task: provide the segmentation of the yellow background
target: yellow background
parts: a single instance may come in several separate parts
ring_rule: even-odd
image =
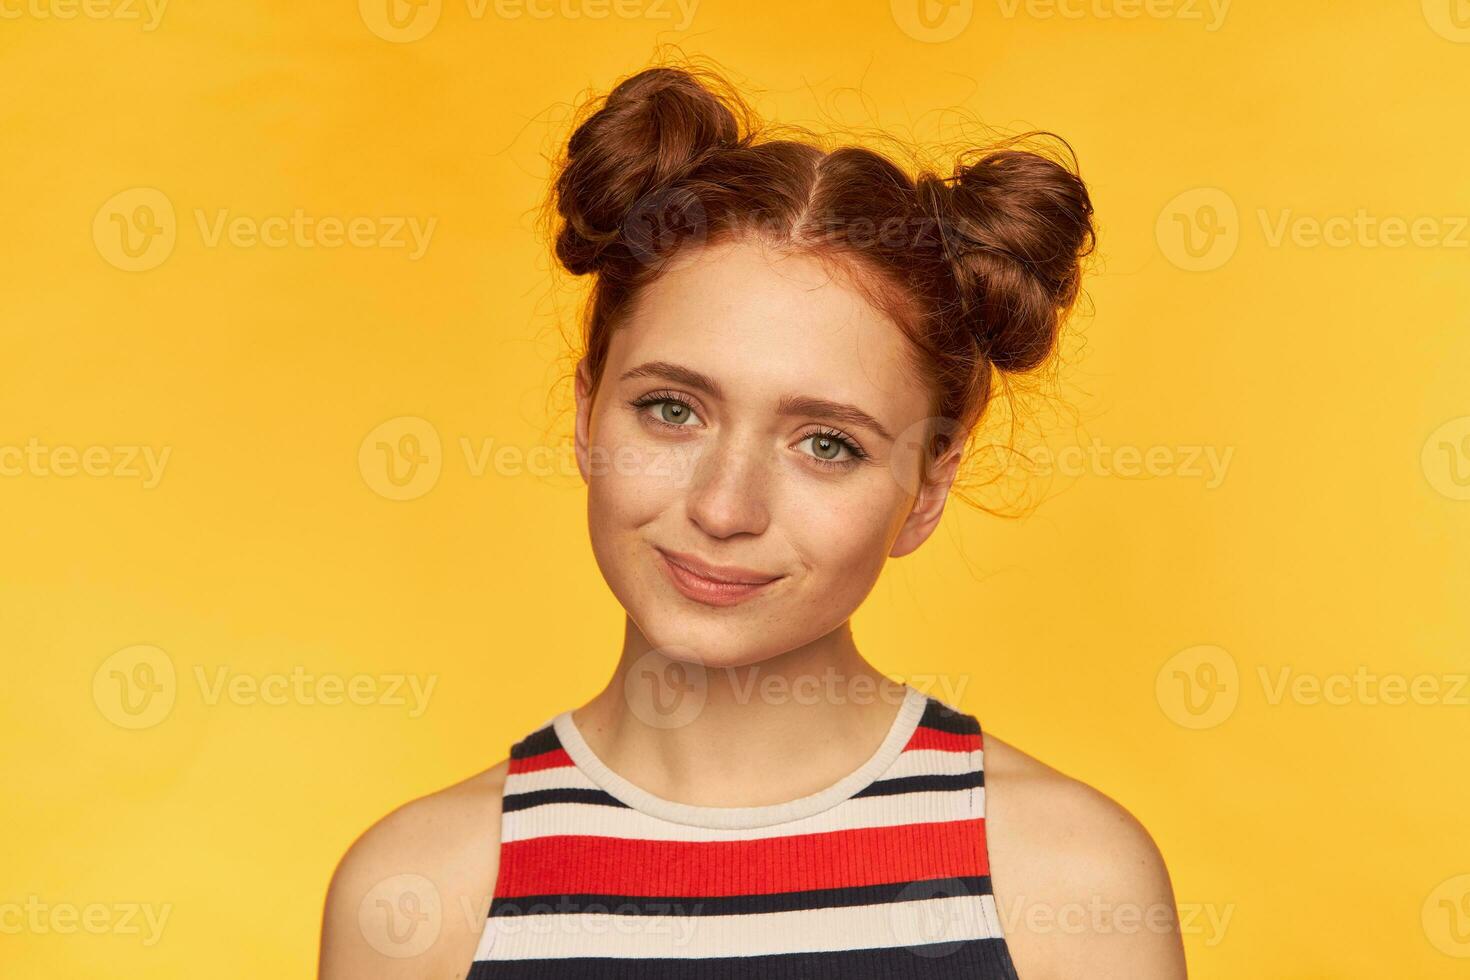
[[[65,0],[5,0],[1,30],[0,446],[169,448],[162,478],[54,473],[29,464],[0,478],[3,511],[0,903],[169,907],[159,942],[128,933],[0,932],[4,976],[312,976],[323,892],[337,858],[360,831],[391,807],[497,762],[513,740],[606,682],[623,620],[586,547],[583,488],[570,466],[527,476],[513,461],[570,434],[564,334],[574,331],[576,291],[555,282],[535,221],[553,151],[577,98],[647,64],[660,41],[725,65],[766,115],[788,122],[882,127],[921,140],[945,135],[948,109],[1008,130],[1050,128],[1072,141],[1097,204],[1101,241],[1049,445],[1159,450],[1160,474],[1129,478],[1098,462],[1054,476],[1029,518],[1009,522],[957,505],[921,553],[893,563],[854,623],[861,649],[894,676],[939,675],[988,729],[1122,801],[1151,829],[1168,861],[1180,904],[1231,916],[1222,936],[1197,921],[1185,940],[1194,977],[1454,977],[1470,968],[1470,908],[1449,917],[1470,886],[1470,705],[1453,679],[1467,670],[1470,502],[1470,234],[1463,94],[1470,89],[1470,12],[1460,0],[1236,2],[1217,23],[1206,4],[1086,0],[1064,9],[998,0],[929,8],[881,2],[802,4],[701,0],[684,28],[672,3],[604,8],[560,0],[547,17],[447,0],[424,37],[406,42],[350,2],[170,2],[158,23],[66,12]],[[428,250],[208,244],[196,217],[292,215],[436,219]],[[414,674],[436,679],[428,707],[209,700],[197,675],[261,678],[299,668],[315,676]],[[400,416],[424,420],[442,439],[437,483],[415,500],[387,500],[358,450],[377,425]],[[173,252],[151,269],[124,271],[104,204],[134,187],[158,190],[175,211]],[[1321,678],[1359,671],[1441,686],[1436,704],[1270,696],[1281,671]],[[119,704],[111,656],[154,645],[176,670],[168,716],[135,730]],[[1362,212],[1370,221],[1426,219],[1420,243],[1386,248],[1357,230],[1336,247],[1274,228]],[[1199,476],[1187,446],[1232,453],[1223,481]],[[1179,678],[1211,679],[1219,687],[1206,717]],[[476,475],[460,442],[510,453]],[[1219,248],[1192,256],[1179,236],[1188,227]]]

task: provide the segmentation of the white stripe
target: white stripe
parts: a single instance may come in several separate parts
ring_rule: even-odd
[[[481,946],[496,961],[564,957],[608,957],[630,959],[701,958],[911,947],[922,957],[924,945],[999,937],[998,918],[991,895],[962,895],[870,905],[742,915],[671,915],[562,914],[498,916],[487,921],[486,932],[495,932],[493,942],[482,937]],[[931,952],[943,953],[942,945]]]
[[[972,789],[917,792],[884,796],[852,798],[810,817],[759,827],[714,828],[670,822],[630,808],[578,803],[555,803],[504,813],[501,821],[502,843],[560,835],[582,835],[628,839],[698,842],[761,839],[854,829],[967,820],[983,812],[984,787]]]
[[[876,781],[920,775],[953,775],[967,773],[981,769],[983,764],[981,750],[962,752],[917,749],[904,752],[889,769],[882,773]]]
[[[966,752],[934,750],[911,750],[903,752],[889,769],[879,775],[875,781],[919,775],[944,774],[961,774],[983,769],[983,752],[979,749]],[[597,784],[579,768],[573,764],[507,775],[505,782],[505,794],[564,788],[598,788]]]
[[[505,780],[504,794],[539,791],[548,789],[587,788],[596,789],[600,787],[575,765],[554,767],[522,773],[508,774]]]
[[[911,750],[903,753],[896,762],[875,781],[925,775],[959,775],[982,769],[981,752],[948,752],[936,750]],[[555,767],[507,776],[504,791],[506,795],[556,789],[600,789],[580,768],[573,765]],[[775,836],[791,823],[751,829],[777,831],[755,836]],[[837,803],[838,807],[859,804],[870,798],[855,798]],[[530,811],[513,811],[507,819],[518,813],[545,812],[549,806],[543,805]],[[738,839],[736,834],[706,839]],[[676,836],[668,839],[703,839],[707,838]],[[668,821],[658,821],[649,825],[661,827]],[[886,824],[861,823],[861,827]],[[623,833],[611,836],[628,836]]]

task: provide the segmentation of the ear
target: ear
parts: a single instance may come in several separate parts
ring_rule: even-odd
[[[912,508],[900,530],[890,551],[890,557],[901,557],[917,549],[932,533],[939,523],[952,485],[956,476],[963,448],[962,440],[930,466],[927,480],[921,477]]]
[[[588,452],[591,413],[593,396],[590,374],[585,355],[577,363],[575,383],[576,416],[575,427],[575,452],[579,470],[585,483],[589,481],[591,469]]]

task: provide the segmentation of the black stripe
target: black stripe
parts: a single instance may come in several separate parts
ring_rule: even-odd
[[[503,794],[502,812],[518,811],[545,804],[560,803],[579,803],[628,808],[626,804],[602,790],[587,788],[553,788],[549,789]]]
[[[750,980],[757,977],[761,980],[1018,980],[1003,938],[988,938],[879,949],[858,949],[830,952],[703,958],[634,959],[601,957],[575,957],[552,959],[475,961],[466,980]]]
[[[561,748],[561,744],[554,728],[549,724],[530,734],[512,746],[510,757],[514,759],[525,758]]]
[[[957,774],[925,774],[876,780],[854,794],[854,798],[893,795],[918,792],[965,790],[984,786],[984,773],[982,769],[977,769]]]
[[[951,708],[933,697],[929,698],[918,725],[954,734],[972,735],[981,733],[977,717],[959,710]]]
[[[490,917],[523,915],[592,913],[625,915],[690,916],[739,915],[880,904],[992,893],[989,875],[946,878],[766,894],[727,896],[633,896],[601,894],[544,895],[494,898],[489,913]]]

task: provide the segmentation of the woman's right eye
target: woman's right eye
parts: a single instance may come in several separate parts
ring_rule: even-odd
[[[634,404],[641,408],[652,407],[656,410],[651,414],[655,422],[673,427],[689,427],[691,419],[698,419],[691,405],[679,399],[665,396],[644,398]]]

